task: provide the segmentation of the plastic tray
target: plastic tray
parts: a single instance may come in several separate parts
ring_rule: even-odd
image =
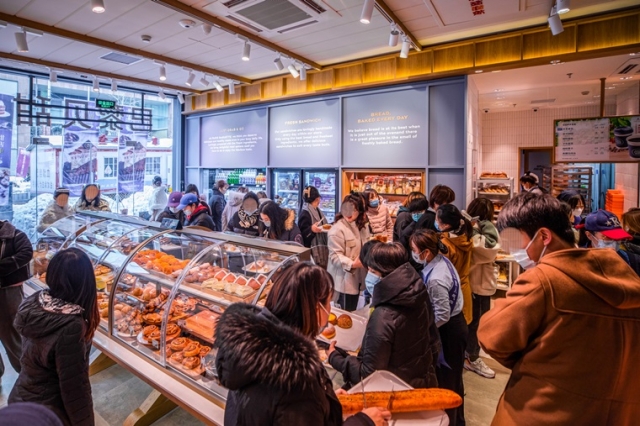
[[[353,312],[349,312],[333,307],[332,307],[331,312],[338,316],[345,314],[349,315],[352,319],[353,327],[346,329],[334,325],[336,332],[336,336],[331,339],[326,338],[320,334],[317,338],[322,341],[329,343],[335,339],[337,342],[336,346],[347,351],[355,352],[360,348],[366,329],[368,319],[358,315]]]

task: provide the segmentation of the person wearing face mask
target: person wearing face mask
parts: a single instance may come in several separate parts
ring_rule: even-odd
[[[328,261],[328,238],[327,233],[322,229],[323,224],[328,224],[325,216],[318,206],[322,200],[318,189],[312,186],[307,186],[303,192],[303,199],[304,203],[299,214],[298,225],[300,229],[305,247],[311,248],[312,256],[315,263],[326,269]]]
[[[259,200],[256,194],[250,191],[249,193],[245,194],[239,210],[234,214],[228,225],[228,230],[235,233],[248,235],[251,236],[260,236],[259,223],[260,215],[258,205],[259,207]]]
[[[590,247],[595,248],[606,248],[615,250],[621,258],[634,269],[634,270],[640,276],[640,266],[638,260],[635,256],[630,256],[623,248],[623,242],[632,240],[633,238],[629,233],[625,231],[616,215],[608,211],[601,209],[588,215],[583,223],[576,227],[582,231],[590,242]]]
[[[573,190],[565,190],[560,193],[557,197],[558,200],[566,203],[570,206],[571,210],[571,220],[574,227],[579,224],[580,224],[585,207],[585,202],[583,196],[579,193]]]
[[[638,270],[635,265],[640,264],[640,208],[634,207],[622,215],[623,223],[623,227],[632,237],[632,239],[624,242],[622,248],[630,259],[630,263],[635,270]]]
[[[177,208],[183,212],[185,219],[184,226],[201,227],[206,228],[212,231],[215,231],[215,225],[212,218],[208,213],[208,206],[202,205],[198,197],[192,193],[187,193],[183,195]]]
[[[370,241],[366,257],[360,260],[367,269],[366,284],[368,290],[372,295],[371,312],[358,356],[346,355],[335,350],[335,341],[331,345],[328,352],[330,365],[343,374],[346,389],[353,386],[377,370],[386,370],[396,375],[414,388],[424,388],[437,387],[438,383],[436,376],[435,366],[440,348],[433,309],[429,299],[429,294],[420,276],[408,262],[407,252],[400,243],[386,243]]]
[[[471,240],[473,235],[473,227],[469,220],[465,218],[455,205],[451,204],[446,204],[438,207],[436,217],[435,227],[441,234],[441,240],[448,250],[446,256],[455,267],[460,277],[463,300],[463,313],[468,325],[473,321],[473,304],[472,293],[470,283],[470,273],[473,244]]]
[[[373,189],[368,189],[363,192],[364,199],[367,200],[367,208],[366,213],[373,236],[380,236],[383,242],[391,241],[393,237],[393,222],[391,219],[389,211],[386,205],[382,204],[378,192]]]
[[[212,217],[218,231],[223,231],[222,222],[223,212],[226,205],[225,195],[229,188],[229,186],[225,180],[218,180],[216,184],[212,190],[212,195],[209,201],[209,206],[212,213]]]
[[[505,298],[497,299],[493,308],[481,318],[478,335],[481,346],[494,360],[513,371],[498,405],[492,425],[632,425],[637,423],[640,394],[636,359],[640,349],[640,280],[630,267],[612,250],[588,250],[575,248],[570,221],[557,200],[549,195],[541,196],[527,193],[518,196],[506,203],[498,218],[497,227],[500,232],[503,248],[510,252],[526,270],[516,279]]]
[[[385,426],[391,415],[385,408],[369,408],[343,421],[342,408],[326,370],[322,364],[314,339],[326,325],[328,321],[333,289],[333,281],[330,275],[321,267],[300,261],[285,268],[273,277],[273,286],[262,310],[252,305],[237,303],[231,305],[220,318],[217,324],[215,346],[217,350],[216,367],[220,383],[229,389],[226,405],[224,422],[225,426],[313,425],[318,426]]]
[[[260,223],[259,227],[260,233],[265,238],[288,242],[295,242],[303,246],[303,239],[300,230],[295,222],[296,216],[293,210],[281,207],[272,201],[263,204],[260,209]]]
[[[462,376],[464,368],[465,357],[468,335],[468,328],[462,312],[463,304],[459,275],[450,261],[443,255],[448,253],[447,247],[441,243],[438,234],[431,230],[422,230],[413,234],[410,241],[411,247],[411,255],[415,262],[423,264],[422,277],[430,297],[435,316],[435,320],[442,346],[443,357],[445,362],[438,366],[436,370],[439,387],[454,391],[464,399],[464,385]],[[449,424],[453,426],[465,425],[464,404],[458,408],[446,410],[449,420]]]
[[[75,211],[101,211],[112,212],[107,201],[101,198],[99,186],[95,184],[89,184],[84,187],[80,197],[77,202],[75,206]]]
[[[156,221],[161,223],[165,219],[173,219],[178,220],[178,229],[182,229],[182,226],[184,222],[184,212],[179,209],[180,202],[183,196],[181,192],[174,191],[169,195],[168,200],[166,206],[163,211],[158,214]]]
[[[400,242],[400,238],[403,232],[413,221],[413,216],[409,209],[410,204],[414,201],[418,199],[425,199],[426,201],[426,196],[420,192],[411,192],[404,200],[402,204],[399,208],[394,226],[393,235],[393,242]]]
[[[523,175],[519,179],[523,192],[529,192],[538,195],[543,195],[544,191],[539,187],[539,179],[537,175],[529,171],[528,171]]]
[[[409,205],[409,210],[412,216],[412,223],[406,227],[401,236],[400,241],[407,250],[410,251],[409,240],[412,234],[423,229],[430,229],[435,230],[436,211],[439,206],[452,203],[455,199],[455,193],[450,187],[440,184],[435,186],[430,193],[428,203],[426,203],[422,200],[416,200]],[[414,264],[414,267],[420,268],[422,266]]]
[[[59,220],[74,214],[74,209],[68,204],[70,192],[65,188],[57,188],[53,195],[53,200],[46,208],[40,220],[38,232],[43,232],[46,228]]]
[[[335,283],[334,302],[346,311],[353,311],[357,309],[359,295],[364,288],[364,281],[366,272],[359,258],[360,252],[363,245],[371,236],[366,222],[365,203],[364,198],[359,194],[350,194],[344,198],[340,211],[336,216],[335,222],[328,234],[329,262],[327,269],[334,279]]]

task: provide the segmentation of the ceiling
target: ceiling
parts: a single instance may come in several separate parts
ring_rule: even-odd
[[[275,52],[252,43],[250,61],[241,61],[242,43],[235,35],[215,27],[206,35],[199,20],[194,28],[186,29],[178,25],[181,19],[194,19],[151,0],[105,0],[106,11],[100,14],[92,13],[88,0],[12,0],[0,2],[0,12],[46,25],[141,50],[142,54],[150,53],[254,80],[284,73],[274,67]],[[423,46],[546,23],[552,0],[475,0],[482,7],[473,15],[470,0],[384,0],[389,8]],[[369,25],[359,23],[363,0],[312,0],[326,11],[318,15],[308,14],[317,22],[298,29],[281,33],[275,30],[247,31],[322,66],[399,51],[400,46],[388,47],[390,24],[376,9]],[[150,85],[158,84],[159,66],[149,59],[130,65],[107,61],[99,58],[114,50],[46,33],[40,37],[28,34],[29,52],[18,54],[13,33],[20,28],[11,24],[0,30],[0,52],[15,54],[25,58],[44,60],[95,71],[115,74],[123,78],[132,77],[148,81]],[[572,0],[572,10],[563,19],[637,6],[637,0]],[[239,25],[227,17],[223,0],[178,0],[183,4],[215,16],[235,25]],[[181,67],[167,64],[167,84],[184,88],[185,92],[205,89],[198,83],[203,74],[198,72],[192,90],[184,84],[188,73]],[[286,1],[299,4],[300,0],[245,0],[251,4],[259,4],[264,1],[274,2],[276,11],[283,10]],[[147,44],[141,38],[142,34],[152,36]]]
[[[595,59],[554,64],[497,72],[482,73],[471,76],[479,91],[479,107],[493,113],[508,110],[529,110],[533,108],[554,108],[572,106],[581,106],[600,103],[600,78],[605,78],[605,104],[615,104],[615,96],[640,81],[640,52],[636,55],[622,55]],[[618,73],[628,67],[630,72],[623,74]]]

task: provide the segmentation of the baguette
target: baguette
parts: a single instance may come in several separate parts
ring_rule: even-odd
[[[388,392],[365,392],[366,401],[367,407],[377,407],[388,408],[391,413],[400,413],[448,409],[455,408],[461,405],[463,401],[460,396],[451,390],[436,388],[431,388],[427,389],[415,389],[402,391]],[[343,414],[348,415],[360,412],[365,408],[364,403],[365,399],[361,393],[355,393],[357,394],[337,395],[343,409]]]

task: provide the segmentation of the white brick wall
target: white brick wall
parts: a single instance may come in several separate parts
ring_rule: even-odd
[[[638,207],[640,195],[639,193],[638,178],[640,170],[640,163],[622,163],[616,165],[615,172],[615,179],[616,189],[623,190],[625,197],[625,211],[633,207]],[[639,101],[639,83],[635,83],[630,88],[619,94],[616,98],[616,115],[621,115],[640,114]]]
[[[467,92],[467,165],[466,200],[465,207],[469,204],[473,198],[473,183],[479,173],[478,167],[474,171],[474,149],[477,154],[476,160],[478,163],[480,156],[479,151],[481,146],[482,134],[482,121],[479,116],[479,93],[473,79],[468,79]]]

